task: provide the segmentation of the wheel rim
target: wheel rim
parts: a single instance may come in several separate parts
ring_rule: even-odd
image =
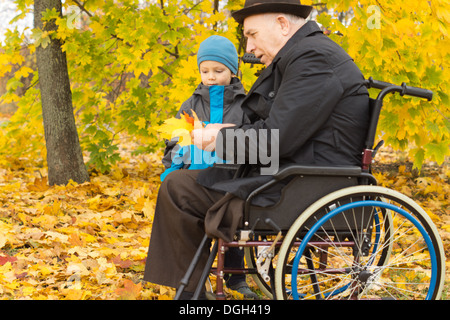
[[[367,206],[371,206],[379,208],[384,208],[395,212],[404,217],[419,231],[427,246],[431,262],[431,277],[427,293],[425,299],[431,299],[437,282],[437,264],[436,253],[433,246],[433,243],[426,230],[416,218],[406,211],[399,207],[391,204],[380,201],[370,201],[358,201],[341,206],[329,212],[315,223],[303,238],[295,256],[292,268],[291,286],[292,290],[292,295],[294,299],[298,299],[302,297],[297,284],[297,279],[300,260],[306,251],[305,251],[313,236],[319,229],[326,222],[337,215],[347,210],[352,210],[356,208]],[[353,267],[356,269],[349,270],[347,280],[356,289],[355,280],[359,285],[362,284],[368,288],[367,284],[374,285],[386,270],[395,269],[384,266],[371,266],[365,265]],[[322,298],[328,298],[340,294],[349,288],[350,284],[346,284],[329,290],[320,296]],[[373,262],[372,257],[369,259],[371,265]],[[319,287],[319,283],[316,279],[316,286]],[[410,287],[413,285],[408,283],[405,285]],[[392,287],[388,290],[394,290]]]

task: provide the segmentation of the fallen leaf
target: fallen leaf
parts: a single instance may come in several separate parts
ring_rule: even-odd
[[[29,191],[42,192],[46,191],[50,188],[48,184],[48,177],[43,177],[41,178],[35,178],[33,183],[27,185],[27,188]]]
[[[124,300],[133,300],[137,299],[140,294],[141,288],[142,290],[142,286],[140,283],[136,284],[132,281],[127,279],[125,279],[123,283],[123,288],[119,288],[115,290],[118,295],[119,299]]]

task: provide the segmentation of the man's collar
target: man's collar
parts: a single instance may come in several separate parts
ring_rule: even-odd
[[[321,32],[322,32],[320,28],[316,22],[314,21],[308,21],[294,34],[280,50],[275,57],[272,63],[276,61],[282,57],[294,44],[299,42],[300,41],[304,38],[314,33]]]
[[[252,93],[254,89],[258,87],[260,83],[262,83],[266,78],[270,76],[277,61],[287,52],[298,42],[304,38],[314,33],[322,32],[320,28],[316,22],[312,21],[308,21],[294,34],[277,54],[270,65],[265,68],[255,82],[247,95],[248,97]]]

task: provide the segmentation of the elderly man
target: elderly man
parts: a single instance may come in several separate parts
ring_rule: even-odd
[[[312,7],[301,5],[298,0],[247,0],[243,9],[231,14],[242,25],[247,42],[247,51],[255,54],[266,67],[249,92],[242,106],[252,123],[239,126],[223,125],[210,125],[193,133],[194,142],[198,147],[210,150],[215,148],[218,155],[230,162],[236,162],[236,155],[243,150],[246,156],[241,158],[252,168],[246,178],[233,179],[234,170],[221,165],[200,171],[182,170],[169,175],[161,186],[158,197],[144,280],[172,287],[178,286],[206,232],[210,236],[230,240],[241,223],[243,210],[243,200],[248,193],[270,177],[260,173],[267,165],[260,156],[258,149],[271,147],[277,155],[277,163],[281,166],[290,164],[335,165],[359,165],[368,121],[368,93],[363,84],[363,76],[350,57],[336,44],[323,34],[315,22],[305,22]],[[186,290],[185,299],[194,290],[209,252],[205,250]],[[267,206],[273,204],[284,183],[265,197],[254,200],[254,205]],[[233,144],[231,149],[229,137],[251,131],[246,142]]]

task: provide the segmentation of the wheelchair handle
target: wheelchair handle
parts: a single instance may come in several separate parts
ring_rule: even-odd
[[[252,53],[244,53],[243,58],[242,56],[242,61],[245,63],[258,64],[262,64],[262,62]]]
[[[404,83],[402,83],[402,90],[401,95],[408,95],[426,99],[431,102],[433,96],[433,92],[427,89],[420,88],[416,87],[408,86]]]
[[[371,77],[365,81],[367,88],[376,88],[384,91],[380,92],[379,98],[383,98],[387,93],[394,92],[399,92],[401,96],[405,95],[417,97],[426,99],[431,102],[433,96],[433,92],[427,89],[420,88],[411,86],[407,86],[405,82],[404,82],[399,86],[389,83],[377,80],[375,80]]]

